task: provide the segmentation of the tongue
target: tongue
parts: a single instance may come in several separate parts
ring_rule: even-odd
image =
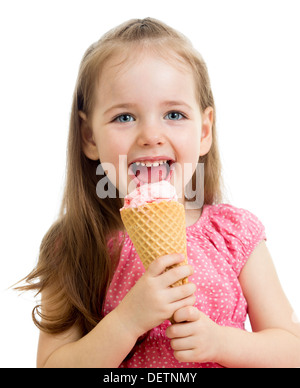
[[[169,169],[169,167],[167,163],[154,167],[148,167],[139,165],[137,168],[135,175],[141,182],[148,183],[153,183],[161,181],[166,179],[168,175]]]

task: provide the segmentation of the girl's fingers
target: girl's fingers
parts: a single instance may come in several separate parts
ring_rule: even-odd
[[[147,270],[150,275],[154,277],[161,275],[170,266],[178,264],[184,261],[185,257],[181,254],[170,254],[172,255],[168,255],[162,256],[150,264]]]
[[[190,336],[185,337],[181,338],[176,338],[171,340],[171,346],[173,350],[181,351],[182,350],[191,350],[195,348],[195,341],[194,337]]]
[[[189,265],[185,264],[181,264],[183,265],[178,265],[175,267],[168,269],[161,276],[161,280],[163,285],[166,286],[170,286],[180,280],[190,276],[193,274],[193,267]]]
[[[175,322],[190,322],[198,320],[200,317],[200,312],[196,307],[191,305],[192,306],[186,306],[177,310],[174,314],[174,318]]]
[[[174,287],[169,290],[170,296],[170,302],[172,303],[186,298],[194,294],[196,290],[196,286],[195,284],[190,282],[179,286]]]
[[[193,294],[189,296],[180,300],[178,300],[172,303],[171,304],[173,312],[176,313],[177,310],[187,306],[192,306],[195,304],[196,300],[196,298],[194,294]],[[180,287],[182,287],[181,285]]]

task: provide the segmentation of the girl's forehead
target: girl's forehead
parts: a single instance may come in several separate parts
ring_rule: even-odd
[[[96,89],[96,101],[102,106],[110,101],[114,99],[132,99],[136,98],[140,101],[149,98],[144,96],[151,96],[151,101],[161,99],[178,100],[179,96],[191,96],[196,99],[196,85],[191,68],[186,63],[171,56],[160,55],[154,52],[145,51],[136,55],[133,53],[126,54],[122,53],[111,58],[104,66],[99,78],[98,86]]]
[[[123,48],[123,50],[117,51],[112,54],[109,58],[103,65],[101,70],[99,76],[105,76],[109,73],[117,76],[123,74],[134,65],[138,65],[140,63],[146,58],[153,58],[161,61],[165,64],[174,67],[181,72],[190,74],[194,72],[193,71],[191,64],[184,58],[175,51],[170,48],[166,47],[162,50],[160,50],[155,47],[150,46],[146,47],[142,46],[134,46],[127,49]]]
[[[134,91],[144,92],[147,90],[152,95],[157,93],[161,96],[169,94],[167,99],[177,101],[179,97],[187,94],[192,95],[195,100],[199,101],[199,95],[197,75],[189,61],[182,56],[175,50],[166,46],[159,50],[155,47],[118,46],[118,49],[112,50],[109,57],[103,62],[100,70],[98,79],[95,84],[93,105],[103,106],[113,99],[124,99],[124,95],[134,97],[130,94]],[[157,88],[153,87],[157,84]],[[176,96],[169,98],[175,94]]]

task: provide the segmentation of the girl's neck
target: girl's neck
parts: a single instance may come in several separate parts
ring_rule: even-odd
[[[196,209],[190,209],[186,208],[185,210],[186,226],[187,227],[194,225],[199,219],[201,216],[202,212],[202,208]]]

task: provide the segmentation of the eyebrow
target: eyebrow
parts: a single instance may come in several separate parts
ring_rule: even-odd
[[[179,100],[177,101],[173,100],[171,101],[166,101],[162,103],[162,105],[169,106],[184,106],[188,108],[188,109],[192,109],[192,107],[190,105],[183,101],[179,101]]]
[[[130,109],[134,108],[139,104],[131,103],[119,103],[121,104],[117,104],[110,107],[103,113],[106,114],[115,109]],[[177,100],[175,101],[171,100],[169,101],[165,101],[161,103],[161,106],[171,107],[172,106],[184,106],[189,109],[192,110],[192,107],[188,104],[183,101]]]
[[[115,105],[114,105],[107,109],[104,113],[105,114],[106,114],[112,110],[117,109],[130,109],[136,107],[136,104],[132,103],[123,103]]]

